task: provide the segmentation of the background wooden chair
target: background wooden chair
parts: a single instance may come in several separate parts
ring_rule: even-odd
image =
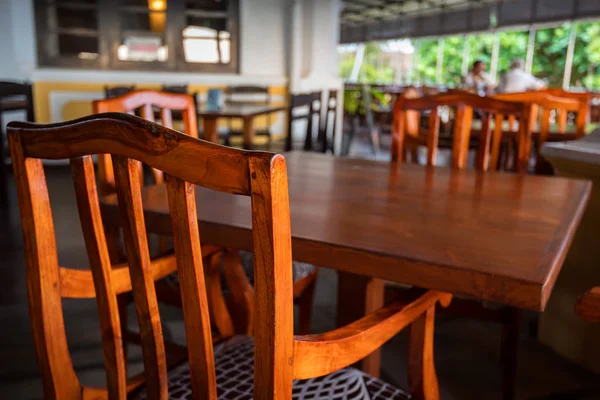
[[[142,117],[147,120],[154,121],[155,111],[158,107],[161,117],[161,124],[172,129],[172,122],[171,111],[181,112],[184,127],[183,131],[193,137],[198,137],[195,102],[191,96],[187,94],[150,91],[135,91],[125,95],[107,100],[99,100],[94,102],[94,112],[121,112],[131,114],[140,109]],[[232,310],[236,332],[247,332],[253,313],[253,302],[245,295],[250,289],[252,279],[248,280],[247,276],[253,278],[253,270],[251,257],[243,254],[241,261],[238,255],[228,261],[230,264],[241,263],[245,272],[233,266],[227,266],[232,272],[228,281],[228,286],[236,286],[237,290],[231,290],[231,298],[229,303]],[[317,271],[315,267],[307,264],[294,262],[293,266],[295,279],[295,298],[299,308],[299,331],[305,333],[309,333],[312,314],[312,306],[317,276]],[[99,184],[101,196],[115,193],[114,173],[109,155],[99,155],[98,161],[99,173]],[[181,307],[179,292],[178,286],[168,281],[157,282],[157,292],[160,300],[171,305]],[[108,239],[111,252],[115,261],[119,259],[122,254],[120,250],[119,232],[109,232]],[[163,172],[152,168],[152,178],[151,184],[159,184],[164,182]],[[159,254],[167,251],[167,241],[162,236],[159,245]],[[234,280],[240,284],[241,288],[235,285]],[[128,304],[124,299],[123,308]]]
[[[105,99],[109,99],[125,95],[126,94],[130,93],[136,90],[134,85],[130,85],[132,86],[116,86],[114,87],[104,86],[104,91]]]
[[[439,122],[438,109],[442,106],[456,107],[456,111],[453,138],[451,168],[467,168],[467,157],[472,126],[473,109],[480,110],[482,118],[482,128],[479,134],[475,168],[482,171],[493,169],[498,164],[498,156],[503,133],[502,127],[505,116],[509,115],[522,121],[519,131],[519,145],[518,158],[515,163],[515,170],[525,172],[527,168],[531,143],[531,137],[529,120],[532,116],[532,105],[527,103],[508,102],[467,93],[443,94],[420,98],[399,98],[394,108],[394,118],[392,135],[392,162],[403,162],[404,144],[412,129],[414,137],[415,127],[410,128],[410,112],[417,111],[430,110],[427,134],[418,129],[419,141],[427,146],[427,165],[434,167],[439,136]],[[503,328],[501,349],[503,368],[503,399],[514,399],[520,324],[520,310],[512,307],[504,306],[491,309],[479,301],[468,298],[455,298],[451,306],[445,311],[456,316],[494,321],[501,324]],[[401,296],[407,289],[392,285],[387,285],[386,290],[390,296]],[[496,123],[492,132],[492,120]],[[411,123],[415,123],[413,115]]]
[[[553,169],[549,162],[543,159],[540,153],[541,148],[546,141],[561,141],[581,139],[585,134],[586,125],[589,118],[589,109],[588,96],[581,97],[579,92],[576,97],[559,97],[552,91],[545,90],[543,91],[535,91],[501,94],[494,96],[494,98],[506,101],[525,102],[532,104],[532,110],[531,128],[534,144],[534,151],[536,159],[535,172],[542,174],[553,174]],[[576,115],[573,132],[567,132],[567,120],[569,112]],[[508,134],[518,128],[517,120],[509,117],[506,129]],[[570,93],[564,91],[555,93]]]
[[[513,168],[518,171],[526,171],[529,160],[528,154],[531,144],[530,126],[529,121],[531,117],[531,106],[526,103],[509,102],[483,97],[468,93],[458,93],[454,94],[442,94],[417,98],[411,98],[406,96],[399,98],[394,107],[394,118],[392,134],[392,161],[401,161],[406,158],[405,153],[405,143],[413,143],[427,145],[427,165],[434,166],[440,138],[439,125],[439,107],[452,107],[456,109],[452,139],[452,156],[451,167],[456,168],[465,168],[471,140],[473,109],[482,112],[482,127],[478,134],[479,141],[475,166],[479,170],[488,170],[491,164],[493,169],[498,165],[501,141],[504,133],[502,129],[504,117],[510,115],[528,123],[520,125],[518,136],[519,151]],[[429,111],[429,120],[427,132],[415,126],[415,117],[408,112]]]
[[[432,291],[416,297],[408,306],[394,302],[347,326],[323,334],[293,336],[293,288],[291,268],[279,268],[292,263],[289,207],[285,159],[279,155],[220,147],[126,114],[101,114],[66,123],[48,126],[14,123],[9,125],[9,137],[21,207],[26,258],[30,307],[37,311],[29,315],[46,398],[81,399],[96,396],[123,399],[140,381],[127,381],[120,332],[117,294],[132,290],[141,331],[145,382],[143,397],[165,399],[191,390],[194,398],[217,399],[217,393],[253,393],[255,399],[291,399],[293,392],[308,391],[311,398],[331,398],[331,388],[365,391],[392,399],[406,398],[405,392],[353,369],[341,369],[361,359],[395,335],[398,331],[411,324],[409,385],[417,398],[438,399],[439,394],[433,359],[433,328],[436,303],[450,303],[450,295]],[[240,335],[213,349],[204,267],[197,221],[194,184],[226,193],[249,196],[252,202],[252,240],[256,264],[256,317],[254,321],[254,340]],[[190,362],[169,370],[154,284],[155,278],[171,270],[150,260],[146,236],[138,168],[141,162],[167,174],[167,185],[185,324]],[[80,215],[92,271],[69,271],[58,266],[53,224],[41,158],[70,159]],[[70,362],[61,307],[61,297],[91,297],[95,294],[100,317],[107,378],[107,390],[82,387]],[[101,220],[91,155],[103,152],[112,154],[128,259],[128,263],[117,270],[111,265]]]
[[[27,82],[18,82],[0,81],[0,203],[3,204],[7,202],[7,173],[5,163],[5,158],[9,155],[5,147],[5,126],[2,117],[5,112],[20,111],[25,111],[25,120],[35,122],[34,108],[32,88],[31,84]]]
[[[314,145],[313,138],[319,138],[321,111],[322,106],[321,102],[322,92],[316,92],[301,94],[290,94],[289,99],[288,122],[287,133],[285,147],[285,151],[292,151],[294,146],[293,134],[294,130],[294,123],[299,121],[306,120],[306,126],[303,149],[306,151],[312,150]]]
[[[321,151],[326,152],[330,151],[334,155],[334,150],[336,134],[338,99],[338,90],[330,89],[327,96],[327,101],[324,108],[324,123],[323,128],[319,133],[318,141],[321,145]],[[328,135],[330,131],[332,135]]]
[[[235,105],[242,105],[246,104],[255,105],[266,105],[270,104],[272,100],[269,87],[263,86],[228,86],[224,92],[224,99],[226,104]],[[272,137],[271,131],[272,119],[272,114],[270,113],[265,116],[266,120],[266,124],[264,128],[255,130],[255,136],[260,137],[267,137],[267,147],[271,145]],[[228,131],[224,139],[226,145],[231,146],[231,137],[242,137],[243,133],[241,129],[235,129],[232,118],[227,118]]]

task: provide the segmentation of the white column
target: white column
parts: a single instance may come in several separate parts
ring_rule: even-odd
[[[564,75],[563,78],[563,84],[562,86],[564,90],[568,90],[570,86],[570,82],[571,78],[574,50],[576,38],[577,24],[573,22],[570,27],[570,33],[568,46],[566,55]]]
[[[536,29],[532,27],[531,29],[530,27],[527,49],[525,71],[531,73],[534,54],[535,39],[536,33]]]
[[[443,59],[444,61],[444,40],[443,38],[438,40],[437,56],[436,63],[436,82],[438,85],[442,83]]]
[[[497,82],[497,77],[499,57],[499,43],[500,45],[499,37],[499,33],[497,30],[494,34],[494,41],[492,51],[490,66],[490,76],[493,81]]]

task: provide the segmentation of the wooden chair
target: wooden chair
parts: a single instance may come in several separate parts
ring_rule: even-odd
[[[322,105],[321,102],[322,93],[319,91],[315,92],[302,94],[290,94],[289,100],[288,121],[288,125],[285,148],[285,151],[293,151],[293,132],[294,122],[302,120],[306,120],[306,132],[304,140],[304,151],[310,151],[314,148],[313,137],[319,137],[321,110]],[[298,113],[299,110],[303,111],[306,108],[306,113]],[[318,135],[313,135],[316,129]],[[325,143],[319,143],[320,148]]]
[[[589,92],[590,91],[578,92],[568,91],[561,88],[549,88],[541,90],[541,92],[545,92],[553,96],[575,100],[579,102],[579,110],[574,112],[575,115],[574,122],[576,130],[575,131],[577,138],[581,138],[585,133],[586,125],[590,123],[591,119],[591,105],[593,97],[593,93]],[[558,123],[560,132],[564,132],[568,121],[568,116],[569,112],[558,113]]]
[[[338,90],[331,89],[328,94],[326,103],[324,109],[325,109],[324,128],[320,131],[318,141],[322,146],[321,151],[324,152],[330,151],[334,155],[334,151],[336,132],[337,118],[338,96]],[[329,133],[331,130],[331,137],[329,137]],[[326,143],[325,147],[321,144]]]
[[[389,112],[389,108],[374,107],[373,98],[370,85],[360,85],[359,89],[350,89],[359,91],[359,106],[353,116],[349,114],[350,122],[350,130],[346,136],[346,140],[342,147],[342,155],[348,155],[350,151],[353,142],[357,134],[365,133],[369,140],[372,153],[376,156],[380,148],[379,144],[380,140],[380,134],[379,130],[375,125],[374,111],[383,112]],[[359,126],[359,120],[364,118],[364,126]]]
[[[172,122],[171,111],[181,112],[184,126],[184,132],[193,137],[198,137],[195,102],[193,98],[187,94],[150,91],[133,91],[123,96],[107,100],[99,100],[94,102],[94,113],[111,112],[119,112],[133,114],[135,110],[140,110],[143,118],[150,121],[154,121],[155,109],[160,108],[161,124],[172,129]],[[299,331],[303,333],[310,332],[314,291],[318,272],[314,266],[302,263],[294,262],[293,269],[295,280],[295,298],[299,307]],[[244,289],[232,294],[232,305],[236,332],[247,332],[253,313],[253,301],[242,294],[248,291],[250,283],[246,276],[252,277],[252,259],[242,255],[242,260],[235,256],[231,263],[241,262],[246,272],[243,276],[236,268],[236,274],[231,275],[231,280],[244,281]],[[99,179],[100,195],[107,195],[115,192],[114,174],[111,159],[108,155],[98,155]],[[157,291],[161,301],[174,306],[181,306],[178,287],[167,281],[157,282]],[[109,246],[115,262],[119,257],[120,244],[116,243],[119,236],[119,232],[109,232]],[[153,184],[159,184],[165,182],[162,171],[152,169]],[[159,253],[167,251],[166,240],[161,238]]]
[[[25,82],[20,82],[0,81],[0,204],[5,204],[7,201],[7,173],[5,163],[5,157],[9,154],[5,147],[5,134],[4,136],[5,127],[2,121],[2,116],[4,112],[17,111],[25,111],[26,115],[26,120],[33,122],[35,121],[33,96],[31,83]]]
[[[434,167],[439,140],[439,123],[438,108],[442,106],[456,107],[456,117],[452,141],[452,168],[466,168],[473,109],[482,112],[482,129],[480,133],[475,168],[481,171],[486,171],[497,164],[499,150],[503,132],[502,127],[505,115],[513,116],[524,122],[520,126],[518,159],[515,165],[516,171],[525,172],[528,165],[531,137],[529,121],[532,115],[532,106],[528,103],[517,103],[482,97],[468,93],[457,93],[418,98],[400,98],[395,105],[392,138],[392,162],[403,162],[405,143],[420,144],[427,146],[427,165]],[[494,321],[501,324],[503,328],[501,348],[503,368],[503,399],[514,399],[520,323],[520,310],[512,307],[487,308],[481,302],[468,298],[456,298],[446,312],[457,316]],[[411,117],[410,112],[430,110],[428,131],[425,133],[415,125],[415,115]],[[388,284],[386,291],[400,297],[405,289]],[[491,124],[495,120],[493,132]]]
[[[118,86],[114,87],[104,86],[104,89],[105,99],[109,99],[122,96],[126,94],[130,93],[136,90],[134,85],[130,85],[132,86]]]
[[[231,105],[250,104],[267,105],[271,103],[272,99],[269,91],[269,87],[263,86],[230,86],[225,89],[224,94],[225,103]],[[267,126],[263,129],[255,130],[255,136],[260,136],[267,137],[268,142],[267,145],[270,145],[272,138],[271,129],[272,121],[272,115],[270,113],[266,115]],[[231,137],[236,136],[241,137],[244,133],[240,130],[234,130],[232,122],[232,118],[228,118],[227,121],[229,130],[225,138],[225,144],[231,147]]]
[[[456,168],[466,168],[471,135],[473,109],[478,109],[482,113],[482,128],[479,134],[479,144],[476,165],[476,169],[487,171],[491,164],[493,169],[498,165],[501,141],[504,133],[502,129],[503,121],[506,115],[517,117],[526,123],[520,125],[518,136],[519,149],[517,159],[513,166],[515,170],[522,172],[527,170],[531,140],[530,125],[528,121],[531,119],[531,105],[527,103],[517,103],[488,98],[468,93],[459,93],[455,94],[446,94],[417,98],[409,98],[405,96],[398,99],[394,107],[394,119],[392,133],[392,161],[402,161],[405,157],[405,142],[412,144],[424,144],[427,148],[427,165],[434,166],[439,142],[439,107],[445,106],[455,108],[456,112],[452,140],[452,158],[451,167]],[[414,127],[415,117],[407,113],[412,111],[429,111],[429,126],[425,135],[419,127]],[[492,120],[495,125],[492,133]]]
[[[117,294],[132,290],[140,326],[144,365],[144,396],[151,399],[178,398],[191,390],[194,398],[217,399],[217,394],[252,393],[255,399],[291,399],[293,391],[302,398],[332,398],[331,389],[352,391],[363,398],[364,392],[378,393],[383,398],[405,398],[404,392],[353,369],[342,369],[369,354],[411,323],[409,384],[416,398],[438,399],[439,395],[433,359],[433,328],[436,303],[449,304],[450,295],[430,290],[419,296],[408,306],[394,302],[347,326],[323,334],[299,336],[293,334],[293,286],[291,268],[280,268],[292,263],[286,160],[280,155],[222,147],[126,114],[106,113],[64,123],[44,126],[13,122],[9,124],[9,139],[21,208],[28,284],[31,326],[46,398],[70,399],[97,398],[126,399],[127,395],[140,381],[127,381],[117,306]],[[254,340],[241,335],[213,348],[203,257],[197,221],[194,185],[251,198],[256,279],[256,317],[254,321]],[[165,173],[175,245],[175,259],[180,280],[189,362],[172,369],[168,368],[154,281],[171,270],[150,259],[146,236],[138,166],[141,162]],[[41,159],[70,159],[80,215],[91,271],[73,271],[59,267],[49,198]],[[107,381],[107,389],[82,387],[71,365],[65,333],[61,297],[91,297],[95,295],[100,317]],[[128,263],[117,269],[111,265],[102,225],[91,155],[100,153],[111,153],[127,251]]]
[[[600,287],[594,287],[587,292],[579,298],[578,302],[576,303],[575,310],[580,317],[587,321],[593,322],[600,323]]]
[[[565,91],[557,92],[553,88],[551,92],[547,90],[500,94],[493,97],[505,101],[527,102],[532,104],[533,114],[531,121],[531,128],[533,139],[536,144],[534,148],[536,163],[535,169],[536,173],[554,175],[554,170],[550,163],[543,158],[540,153],[541,148],[546,141],[560,141],[581,139],[585,134],[586,123],[589,117],[589,102],[587,94],[583,93],[574,94],[580,97],[559,97],[551,93],[570,93]],[[575,133],[567,133],[567,123],[568,113],[576,113]],[[508,131],[514,131],[516,124],[514,118],[508,118]],[[557,127],[556,132],[551,132],[553,124]]]

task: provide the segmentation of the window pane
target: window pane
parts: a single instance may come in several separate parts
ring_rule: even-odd
[[[124,61],[141,61],[145,62],[166,61],[168,56],[168,51],[167,46],[162,46],[162,40],[160,37],[144,36],[128,36],[118,48],[118,59]]]
[[[586,23],[578,23],[571,75],[571,87],[584,87],[595,90],[600,89],[600,21]]]
[[[224,18],[210,18],[194,16],[187,16],[187,26],[197,26],[210,28],[219,31],[223,31],[227,30],[227,20]]]
[[[61,34],[58,37],[58,48],[60,55],[67,56],[78,56],[82,53],[94,54],[98,54],[98,41],[96,37],[91,37]]]
[[[229,0],[187,0],[186,3],[187,8],[191,10],[216,11],[228,11]]]
[[[444,53],[442,73],[442,83],[454,87],[460,86],[463,78],[462,65],[465,41],[465,35],[453,36],[444,38],[444,48],[443,55]]]
[[[499,33],[499,43],[498,70],[498,77],[509,70],[511,62],[516,59],[526,60],[528,40],[529,33],[526,31],[503,31]]]
[[[160,33],[165,31],[166,21],[166,13],[162,12],[138,13],[132,13],[129,12],[125,13],[121,13],[121,31],[155,32]]]
[[[471,35],[467,37],[469,49],[467,62],[468,64],[468,68],[471,69],[473,63],[479,60],[483,61],[486,66],[486,72],[489,73],[491,65],[491,58],[494,40],[494,34],[488,33],[483,33],[481,34]],[[495,80],[495,76],[490,78]]]
[[[421,40],[419,43],[418,60],[416,64],[417,76],[418,83],[427,84],[434,84],[436,81],[436,71],[438,47],[438,40],[434,39],[430,40]]]
[[[53,10],[48,10],[51,12],[55,12],[57,24],[59,28],[80,28],[97,30],[97,14],[95,8],[89,9],[75,9],[64,7],[57,7]]]
[[[566,52],[568,44],[570,31],[570,25],[566,23],[560,26],[536,31],[532,68],[532,72],[536,77],[547,80],[550,86],[558,87],[562,86],[566,59]]]

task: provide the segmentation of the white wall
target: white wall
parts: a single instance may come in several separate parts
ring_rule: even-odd
[[[284,15],[286,3],[281,0],[240,0],[240,74],[211,74],[160,72],[78,70],[55,68],[37,68],[34,17],[32,0],[0,0],[0,47],[2,58],[0,65],[0,79],[89,82],[122,82],[159,83],[228,84],[240,84],[249,83],[271,85],[286,85],[286,41]]]

